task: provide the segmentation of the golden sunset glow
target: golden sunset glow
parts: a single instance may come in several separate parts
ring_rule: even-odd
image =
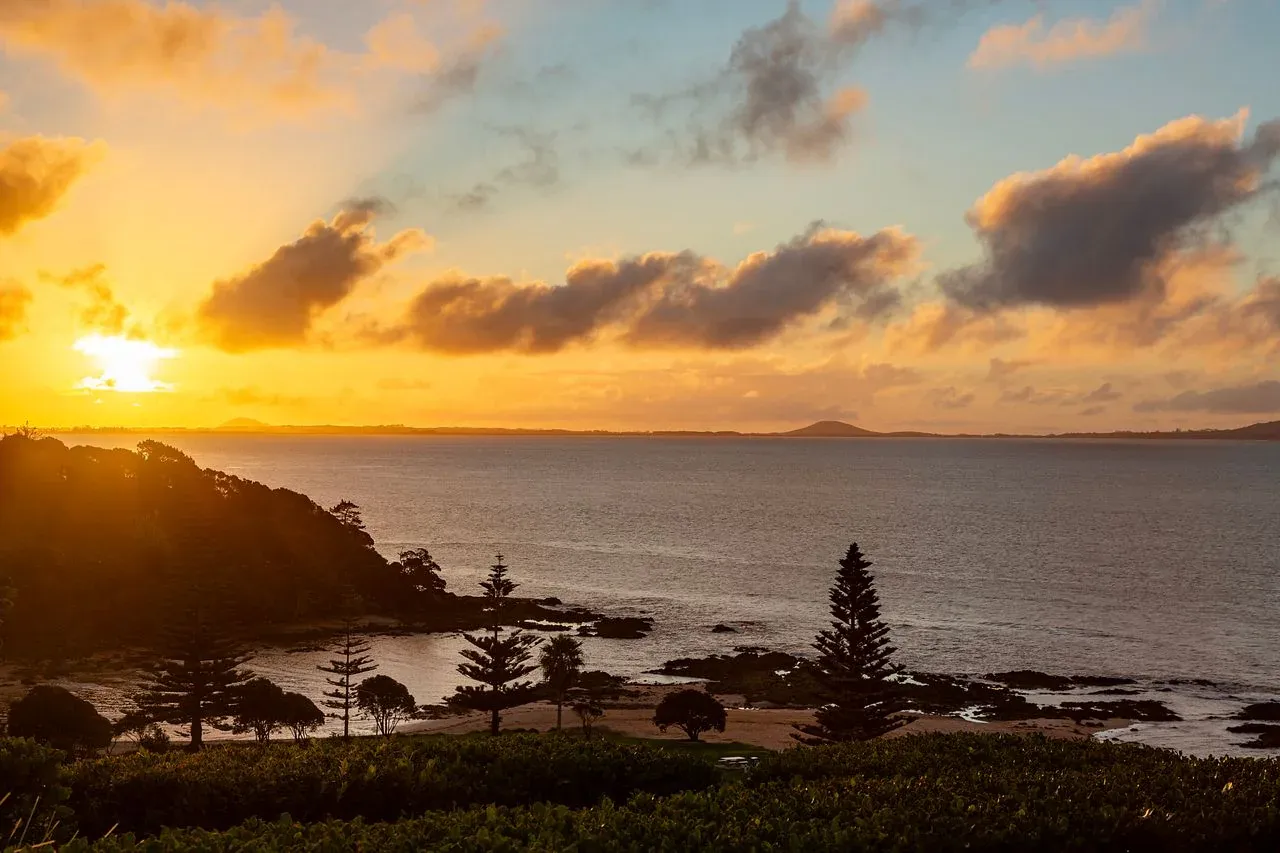
[[[160,362],[177,357],[178,350],[162,348],[148,341],[134,340],[119,336],[107,337],[95,334],[82,338],[75,343],[73,348],[88,357],[98,368],[97,375],[83,377],[77,387],[87,390],[123,393],[150,393],[172,391],[173,385],[155,379],[152,375]]]

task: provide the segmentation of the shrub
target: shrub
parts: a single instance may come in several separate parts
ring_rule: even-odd
[[[500,738],[437,738],[312,742],[308,748],[283,743],[262,749],[226,745],[203,754],[132,755],[81,763],[71,769],[72,803],[82,835],[97,837],[118,823],[120,832],[154,833],[164,827],[184,826],[222,829],[254,817],[272,820],[286,813],[303,822],[334,818],[386,821],[431,810],[462,808],[477,804],[519,805],[546,801],[581,808],[607,797],[621,801],[640,791],[662,795],[716,784],[717,770],[702,758],[600,741],[585,743],[567,739],[516,735]]]
[[[10,705],[8,731],[12,737],[26,737],[73,754],[90,754],[111,744],[113,734],[111,722],[97,712],[92,704],[57,686],[41,685],[32,688],[23,698]]]
[[[41,842],[51,831],[54,825],[71,813],[62,805],[69,797],[69,790],[63,780],[63,752],[27,739],[0,739],[0,841],[9,838],[15,840],[25,835],[27,841]]]
[[[664,733],[669,727],[674,726],[684,731],[690,741],[698,741],[701,733],[712,730],[722,732],[726,729],[727,713],[723,705],[711,695],[701,690],[688,689],[665,695],[657,707],[652,721]]]

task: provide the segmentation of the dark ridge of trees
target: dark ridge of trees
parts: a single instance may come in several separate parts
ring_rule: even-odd
[[[335,647],[329,650],[334,656],[327,665],[317,665],[320,671],[333,676],[325,680],[333,689],[324,692],[323,705],[333,711],[326,716],[342,722],[343,728],[342,737],[349,740],[351,711],[355,704],[356,677],[375,671],[378,667],[369,655],[370,645],[354,634],[355,621],[348,616],[343,623],[343,632]]]
[[[665,695],[655,710],[653,722],[663,733],[670,727],[675,727],[683,731],[691,742],[697,742],[703,732],[712,731],[724,732],[727,721],[727,710],[715,697],[701,690],[687,689]]]
[[[869,569],[872,565],[854,542],[841,562],[835,584],[830,591],[831,628],[820,632],[813,646],[819,653],[815,668],[823,701],[815,713],[815,724],[796,727],[798,731],[793,737],[805,744],[816,745],[833,742],[869,740],[899,728],[907,722],[897,714],[905,708],[900,689],[891,679],[902,672],[902,666],[891,662],[896,649],[890,643],[888,626],[880,619],[880,604]]]
[[[91,703],[74,695],[64,688],[51,685],[38,685],[9,706],[8,733],[10,737],[25,737],[77,756],[89,756],[110,745],[113,738],[112,723],[96,711]]]
[[[399,563],[394,564],[415,590],[431,599],[438,599],[446,594],[446,583],[441,574],[441,568],[426,548],[419,548],[399,553]]]
[[[208,590],[192,593],[193,603],[185,607],[171,606],[173,621],[168,628],[163,643],[156,649],[157,659],[151,668],[148,679],[135,701],[143,713],[152,720],[186,727],[183,736],[189,737],[192,750],[199,750],[203,744],[203,732],[206,725],[220,731],[232,730],[233,726],[226,721],[237,712],[239,692],[253,675],[242,666],[250,659],[228,635],[223,627],[225,620],[209,615],[217,610],[206,602]]]
[[[458,666],[458,672],[479,685],[462,685],[446,701],[452,706],[490,713],[490,733],[496,735],[500,733],[501,711],[529,703],[536,697],[537,689],[531,682],[521,680],[539,668],[531,662],[532,650],[542,640],[513,629],[505,637],[501,636],[504,605],[518,586],[507,575],[507,568],[500,553],[487,579],[480,584],[489,608],[490,627],[487,634],[480,636],[463,634],[464,639],[476,648],[462,650],[466,662]]]
[[[235,688],[232,692],[234,713],[232,731],[238,734],[253,733],[259,743],[269,742],[271,735],[284,727],[284,707],[287,700],[285,691],[273,682],[263,677],[256,677]]]
[[[203,470],[182,451],[154,441],[141,442],[136,451],[67,446],[52,438],[18,434],[0,438],[0,578],[10,579],[0,597],[12,602],[11,608],[0,605],[1,635],[10,656],[28,659],[71,659],[102,650],[153,645],[162,634],[169,580],[198,577],[225,590],[236,623],[247,633],[260,635],[273,626],[338,616],[351,587],[363,598],[370,610],[389,614],[421,611],[423,597],[411,579],[377,553],[353,503],[345,502],[327,511],[302,494],[266,486],[215,470]]]

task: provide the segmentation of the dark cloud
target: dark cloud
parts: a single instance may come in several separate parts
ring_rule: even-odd
[[[357,285],[407,253],[427,247],[430,238],[416,229],[401,232],[385,243],[378,243],[370,227],[383,202],[364,200],[340,211],[330,223],[317,221],[296,241],[277,250],[268,260],[235,277],[215,283],[211,294],[198,309],[198,319],[206,336],[223,350],[236,352],[298,344],[305,341],[315,318],[347,297]]]
[[[1112,383],[1108,382],[1083,397],[1081,403],[1088,404],[1092,404],[1112,402],[1122,399],[1124,394],[1114,389]]]
[[[560,180],[560,158],[556,143],[556,134],[540,132],[529,128],[515,127],[492,128],[499,135],[516,140],[525,151],[524,159],[497,171],[491,178],[477,183],[468,190],[448,197],[453,207],[466,211],[486,209],[502,190],[523,186],[545,190],[557,185]]]
[[[12,235],[29,222],[51,215],[71,187],[100,155],[101,147],[78,139],[47,139],[39,136],[19,139],[0,149],[0,235]]]
[[[1100,306],[1165,292],[1167,276],[1181,253],[1196,244],[1204,229],[1266,189],[1265,174],[1280,153],[1280,121],[1262,125],[1248,144],[1241,142],[1241,119],[1213,122],[1193,116],[1170,124],[1121,152],[1087,159],[1070,158],[1043,172],[1015,176],[998,183],[966,216],[986,251],[985,262],[942,274],[939,281],[944,292],[958,304],[980,312],[1025,305],[1071,308]]]
[[[482,27],[473,34],[465,48],[452,57],[441,67],[428,76],[425,88],[416,102],[416,111],[424,113],[434,112],[453,99],[474,92],[484,69],[496,51],[503,33],[497,27]]]
[[[20,286],[12,284],[0,285],[0,343],[15,338],[25,330],[25,321],[27,308],[32,298],[30,291]]]
[[[1133,406],[1136,412],[1197,412],[1221,414],[1259,415],[1280,413],[1280,381],[1266,380],[1254,384],[1220,388],[1207,391],[1185,391],[1169,399],[1144,401]]]
[[[108,335],[123,335],[130,315],[128,309],[117,300],[106,278],[106,265],[99,264],[73,271],[60,277],[46,272],[39,274],[42,280],[83,294],[87,301],[80,314],[80,321],[89,328]]]
[[[563,285],[516,283],[504,278],[468,279],[456,276],[431,283],[413,300],[402,325],[373,333],[382,341],[408,340],[425,349],[459,354],[511,350],[532,353],[554,352],[574,343],[592,341],[608,329],[633,348],[735,349],[749,347],[772,339],[793,325],[830,309],[844,316],[873,320],[864,309],[870,304],[878,316],[897,302],[885,294],[893,280],[913,264],[918,246],[912,237],[891,229],[864,239],[855,233],[814,229],[769,253],[758,253],[730,271],[692,252],[651,254],[619,261],[583,261],[570,270]]]
[[[1000,382],[1027,368],[1034,366],[1036,362],[1029,360],[1005,360],[993,357],[990,361],[987,382]]]
[[[929,400],[935,408],[947,410],[958,410],[968,408],[976,399],[976,395],[971,392],[963,393],[953,386],[943,388],[934,389],[928,393]]]
[[[1084,417],[1094,417],[1105,413],[1108,409],[1104,406],[1095,406],[1084,409],[1079,414]]]
[[[1027,404],[1040,406],[1049,405],[1056,405],[1068,403],[1068,395],[1064,391],[1056,389],[1047,391],[1041,391],[1030,385],[1018,389],[1005,391],[998,400],[1002,403]]]

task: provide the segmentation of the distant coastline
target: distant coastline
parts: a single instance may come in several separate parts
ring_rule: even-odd
[[[112,434],[191,435],[210,434],[332,436],[497,436],[520,437],[540,436],[559,437],[750,438],[834,438],[855,439],[899,438],[970,439],[1079,439],[1280,441],[1280,421],[1262,422],[1238,428],[1162,431],[1075,432],[1046,434],[995,433],[985,434],[951,434],[914,431],[875,432],[839,421],[821,421],[799,429],[782,432],[764,432],[672,430],[631,431],[465,427],[413,427],[401,425],[355,426],[323,425],[299,426],[277,426],[247,419],[237,419],[217,427],[199,428],[162,427],[137,428],[121,427],[79,427],[44,430],[51,434]]]

